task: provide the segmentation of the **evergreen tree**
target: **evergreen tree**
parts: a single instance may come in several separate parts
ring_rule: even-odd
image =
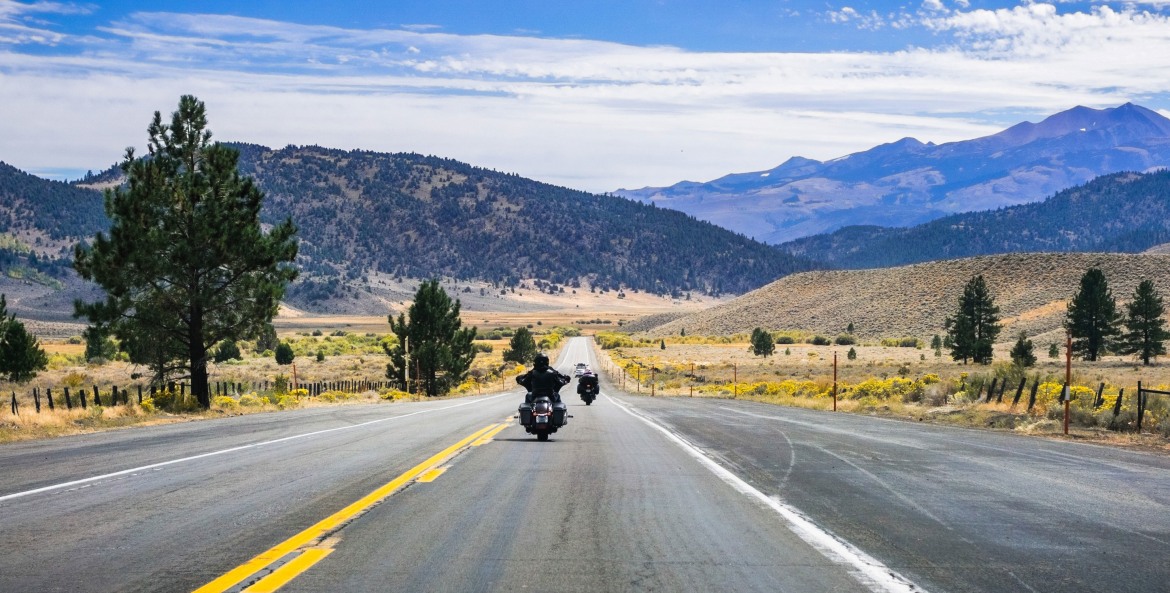
[[[105,209],[111,223],[108,235],[99,231],[91,246],[77,245],[73,264],[81,276],[102,286],[107,294],[104,301],[74,304],[76,313],[121,339],[134,359],[151,364],[157,382],[173,371],[173,363],[180,360],[190,378],[192,393],[204,408],[211,406],[207,367],[211,346],[223,340],[256,337],[273,317],[287,285],[297,274],[291,264],[297,255],[296,229],[289,219],[264,232],[258,220],[264,196],[250,179],[241,177],[237,168],[238,151],[211,141],[204,104],[190,95],[182,97],[168,125],[157,111],[149,127],[148,156],[137,159],[129,148],[122,166],[128,183],[105,193]]]
[[[1132,300],[1127,306],[1127,315],[1124,323],[1126,330],[1121,339],[1119,351],[1123,354],[1135,354],[1145,365],[1149,365],[1151,358],[1166,354],[1165,341],[1170,338],[1170,332],[1165,329],[1165,320],[1161,318],[1164,311],[1163,301],[1156,291],[1152,281],[1146,278],[1138,285]]]
[[[1102,355],[1120,333],[1121,315],[1118,311],[1104,274],[1100,269],[1092,268],[1083,275],[1078,292],[1068,304],[1065,327],[1072,337],[1072,351],[1081,355],[1085,360],[1094,361]]]
[[[503,351],[503,360],[507,362],[513,362],[519,364],[529,364],[538,352],[537,346],[534,338],[531,332],[525,327],[519,327],[513,335],[509,343],[509,348]]]
[[[89,326],[82,332],[82,336],[85,341],[86,346],[84,356],[87,361],[101,364],[114,358],[117,353],[117,348],[113,341],[101,328],[94,326]]]
[[[5,295],[0,294],[0,376],[11,382],[24,383],[35,377],[38,371],[46,369],[48,362],[47,356],[35,336],[29,333],[22,322],[16,320],[15,315],[8,315]]]
[[[1055,343],[1051,343],[1049,348],[1048,353],[1049,358],[1054,359],[1058,359],[1060,355],[1059,346]]]
[[[660,349],[665,350],[666,348],[665,342],[664,339],[662,339],[660,345]]]
[[[847,359],[850,360],[854,360],[857,358],[857,354],[856,349],[852,347],[848,350],[847,355]]]
[[[241,359],[242,356],[238,346],[234,340],[226,340],[219,345],[215,352],[214,359],[215,363],[220,363],[235,359]]]
[[[275,348],[274,355],[276,363],[280,365],[290,365],[295,359],[295,354],[290,344],[282,342]]]
[[[280,344],[279,339],[276,333],[275,329],[271,323],[267,323],[261,331],[256,340],[256,344],[255,348],[257,353],[272,351]]]
[[[1010,353],[1011,358],[1014,364],[1021,367],[1032,367],[1036,362],[1036,357],[1034,353],[1034,346],[1032,341],[1028,339],[1026,333],[1021,332],[1017,340]]]
[[[962,360],[965,365],[969,359],[980,364],[990,364],[992,360],[992,346],[1001,329],[998,316],[999,310],[990,294],[982,275],[975,275],[965,286],[955,315],[946,319],[945,325],[950,343],[952,360]]]
[[[758,327],[753,330],[751,337],[751,348],[754,355],[768,357],[774,353],[774,341],[770,333]]]
[[[441,287],[438,280],[423,281],[407,314],[400,314],[397,321],[390,315],[389,322],[398,340],[394,347],[383,345],[391,360],[387,367],[387,377],[396,381],[410,392],[413,385],[406,385],[406,372],[408,363],[411,377],[421,382],[426,394],[432,396],[445,394],[465,379],[475,354],[473,342],[477,328],[462,328],[459,316],[460,304],[458,300],[453,301]]]

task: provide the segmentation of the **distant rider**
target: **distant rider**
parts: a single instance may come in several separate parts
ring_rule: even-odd
[[[572,378],[550,367],[548,357],[542,353],[538,353],[534,359],[532,370],[517,377],[515,381],[527,389],[526,403],[531,403],[536,396],[548,396],[553,403],[560,403],[559,389],[571,382]]]

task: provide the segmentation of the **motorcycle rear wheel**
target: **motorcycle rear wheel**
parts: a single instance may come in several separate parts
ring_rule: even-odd
[[[537,435],[537,440],[543,442],[548,441],[549,437],[549,433],[547,432],[539,432]]]

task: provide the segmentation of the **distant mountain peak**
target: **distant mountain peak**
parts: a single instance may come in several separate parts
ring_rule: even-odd
[[[1170,119],[1132,102],[1103,110],[1079,105],[1035,122],[1021,122],[993,135],[936,145],[908,137],[823,162],[793,157],[771,170],[726,175],[711,181],[629,191],[617,190],[618,195],[679,210],[696,217],[773,244],[854,225],[911,226],[951,214],[992,209],[1039,201],[1063,189],[1086,182],[1097,176],[1122,171],[1148,171],[1170,166]]]

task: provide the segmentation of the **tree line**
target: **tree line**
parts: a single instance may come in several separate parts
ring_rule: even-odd
[[[1099,269],[1091,268],[1082,276],[1078,290],[1069,302],[1063,326],[1071,338],[1072,353],[1092,362],[1107,352],[1136,356],[1146,366],[1156,357],[1166,354],[1165,343],[1170,337],[1163,315],[1166,308],[1151,279],[1142,280],[1122,312],[1111,292],[1105,274]],[[977,275],[967,282],[954,313],[945,320],[946,338],[942,345],[949,348],[952,360],[989,365],[992,361],[992,346],[1002,329],[999,310],[982,275]],[[1032,342],[1021,332],[1011,352],[1012,361],[1022,366],[1030,366],[1036,362]]]

